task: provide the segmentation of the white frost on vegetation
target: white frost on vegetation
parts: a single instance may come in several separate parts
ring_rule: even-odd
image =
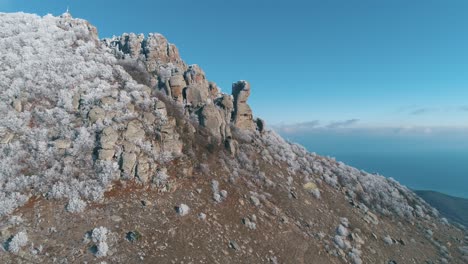
[[[9,241],[8,246],[8,251],[12,252],[13,253],[18,253],[21,249],[22,247],[26,246],[28,242],[28,238],[26,232],[19,232]]]
[[[107,228],[103,227],[94,228],[91,234],[91,238],[94,243],[96,243],[96,249],[95,256],[98,257],[103,257],[107,256],[109,249],[109,247],[107,243],[107,238],[108,232]]]
[[[105,127],[111,125],[119,127],[118,118],[113,120],[107,116],[93,123],[88,118],[89,111],[98,106],[107,111],[117,112],[120,119],[131,118],[126,105],[147,87],[138,84],[124,71],[110,51],[100,43],[96,33],[96,29],[84,20],[74,19],[67,15],[56,17],[49,15],[42,17],[36,15],[20,13],[0,14],[0,84],[0,216],[11,213],[14,209],[26,203],[32,195],[46,195],[50,198],[71,198],[69,210],[81,210],[83,203],[76,199],[91,200],[100,200],[112,181],[121,177],[117,163],[110,161],[96,161],[97,134]],[[110,97],[115,98],[115,103],[103,106],[101,99]],[[152,102],[148,96],[140,95],[141,104]]]
[[[384,215],[393,215],[410,219],[416,217],[428,218],[432,216],[437,217],[439,213],[409,189],[391,178],[387,178],[380,175],[372,174],[357,169],[337,161],[333,158],[319,156],[314,153],[307,152],[303,147],[296,144],[289,143],[273,131],[266,131],[264,135],[261,139],[266,146],[269,154],[274,160],[275,164],[286,164],[288,167],[288,171],[291,176],[304,175],[307,177],[312,176],[319,180],[323,181],[334,188],[346,188],[346,193],[349,198],[370,208]]]

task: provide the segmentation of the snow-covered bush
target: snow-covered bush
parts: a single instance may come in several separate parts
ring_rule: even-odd
[[[27,232],[19,232],[11,238],[12,239],[8,242],[7,247],[8,251],[9,251],[13,253],[18,253],[21,249],[23,247],[27,245],[28,241],[28,237],[26,233]]]
[[[76,213],[83,212],[86,206],[86,202],[77,197],[73,197],[71,198],[70,198],[66,208],[68,212]]]
[[[329,185],[337,189],[345,187],[350,198],[358,200],[363,203],[368,207],[385,215],[394,215],[410,219],[414,217],[419,217],[438,216],[438,212],[423,201],[419,197],[406,187],[391,178],[386,178],[382,176],[368,173],[349,166],[332,158],[320,157],[313,153],[309,153],[301,146],[287,142],[273,131],[266,131],[260,139],[267,148],[269,154],[278,162],[287,164],[289,175],[304,174],[308,175],[311,174],[318,175],[321,179]],[[240,162],[244,163],[249,162],[247,158],[240,156]],[[316,193],[312,193],[315,197],[320,197],[320,191],[317,189]]]
[[[95,254],[95,256],[99,258],[99,257],[103,257],[107,256],[109,248],[107,242],[103,241],[102,241],[97,244],[97,250]]]
[[[169,177],[168,173],[167,175],[167,170],[166,168],[163,168],[159,169],[156,175],[153,179],[153,183],[159,188],[165,187],[164,186],[167,184]]]
[[[0,58],[0,141],[0,216],[7,214],[23,204],[33,195],[45,195],[49,198],[70,199],[68,210],[81,210],[83,205],[79,199],[100,200],[113,181],[119,179],[121,172],[116,157],[122,153],[122,147],[115,146],[115,160],[101,160],[96,157],[99,150],[99,135],[105,127],[112,126],[120,133],[129,121],[138,119],[141,115],[135,111],[129,111],[129,104],[140,111],[155,112],[153,107],[159,99],[152,97],[150,88],[136,82],[118,62],[108,47],[101,45],[94,27],[84,20],[74,19],[68,14],[58,17],[49,15],[42,17],[25,13],[5,14],[1,13],[0,18],[0,48],[2,52]],[[166,162],[172,160],[174,156],[170,150],[155,154],[154,148],[143,139],[133,143],[155,162],[160,161]],[[120,62],[125,66],[141,73],[141,66],[132,62]],[[158,114],[154,123],[167,121],[166,113]],[[155,132],[158,128],[152,127],[147,129]]]
[[[98,257],[103,257],[107,256],[109,248],[107,242],[107,238],[108,232],[107,228],[103,227],[94,228],[91,234],[91,238],[94,243],[96,243],[95,248],[96,246],[95,256]]]

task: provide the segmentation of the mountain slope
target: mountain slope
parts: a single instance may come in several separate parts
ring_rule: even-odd
[[[415,193],[422,197],[426,201],[431,205],[439,210],[442,215],[453,221],[457,222],[466,226],[468,226],[468,199],[459,198],[443,194],[438,192],[432,191],[415,191]]]
[[[176,47],[159,34],[141,35],[129,34],[99,41],[96,29],[84,20],[74,19],[68,13],[59,17],[19,14],[0,14],[0,46],[4,52],[0,56],[0,167],[0,233],[3,244],[0,260],[5,263],[108,261],[112,263],[156,262],[189,263],[375,263],[395,261],[399,263],[446,262],[461,263],[465,246],[463,231],[441,221],[437,212],[409,189],[390,179],[364,172],[331,159],[308,153],[303,147],[289,143],[267,128],[261,119],[255,118],[247,101],[252,89],[246,80],[233,83],[232,94],[223,94],[198,65],[187,65],[180,57]]]

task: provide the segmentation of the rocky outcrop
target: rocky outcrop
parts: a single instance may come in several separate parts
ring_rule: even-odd
[[[95,262],[97,256],[110,263],[166,263],[183,255],[186,263],[212,262],[223,263],[397,263],[417,262],[464,263],[468,256],[467,237],[438,217],[438,213],[410,190],[393,180],[350,167],[331,158],[321,157],[283,139],[272,131],[266,131],[264,120],[254,118],[247,103],[251,90],[246,80],[233,84],[233,94],[223,94],[198,66],[187,66],[180,60],[177,50],[160,35],[140,36],[130,34],[114,41],[114,54],[120,54],[117,61],[108,48],[98,45],[96,32],[86,22],[73,19],[67,14],[59,18],[17,14],[0,14],[1,33],[0,46],[5,55],[1,57],[0,128],[0,238],[4,246],[0,250],[0,263],[49,263],[57,260],[76,263]],[[55,67],[36,67],[52,61]],[[109,226],[91,229],[90,224]],[[224,146],[230,155],[226,155],[218,146]],[[151,85],[140,80],[151,80]]]
[[[234,105],[233,122],[235,126],[242,129],[251,130],[255,130],[255,125],[253,119],[253,115],[252,111],[250,107],[247,103],[248,98],[250,95],[250,84],[246,81],[239,81],[234,83],[232,87],[232,93],[234,97]]]
[[[206,127],[215,137],[225,140],[231,137],[231,126],[250,131],[263,131],[265,124],[262,120],[254,120],[251,108],[247,103],[250,92],[250,84],[245,81],[240,81],[233,84],[232,95],[221,93],[219,87],[213,82],[208,81],[204,72],[198,65],[187,66],[180,58],[177,48],[171,44],[162,36],[158,34],[151,34],[145,39],[143,35],[125,34],[120,37],[104,40],[104,44],[112,49],[117,58],[123,60],[135,60],[136,64],[143,62],[147,72],[151,74],[154,84],[152,89],[161,91],[185,108],[187,116],[197,115],[201,126]],[[99,118],[93,111],[92,120]],[[226,144],[232,146],[234,144]]]
[[[142,34],[137,35],[133,33],[128,34],[126,33],[121,36],[103,40],[104,44],[113,48],[116,56],[120,59],[130,58],[137,59],[142,59],[145,63],[149,72],[160,72],[160,66],[165,66],[172,63],[173,68],[178,68],[183,71],[187,68],[186,64],[181,60],[178,50],[175,45],[169,43],[165,37],[159,34],[149,34],[147,38]]]

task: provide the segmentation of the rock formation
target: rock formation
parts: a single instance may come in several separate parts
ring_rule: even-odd
[[[234,82],[232,89],[232,93],[234,97],[234,106],[233,121],[235,126],[242,129],[253,130],[255,129],[255,124],[253,120],[253,116],[252,111],[250,107],[247,103],[248,98],[250,95],[250,84],[246,81],[240,81],[235,83]]]
[[[240,81],[233,84],[232,93],[234,101],[226,94],[221,93],[216,84],[207,80],[205,72],[197,65],[186,65],[180,57],[177,48],[171,44],[162,36],[158,34],[151,34],[145,39],[143,35],[125,34],[120,37],[102,40],[104,44],[112,49],[116,57],[121,60],[133,60],[135,64],[143,63],[146,69],[151,75],[153,88],[163,92],[185,108],[187,116],[194,115],[198,116],[199,124],[206,128],[216,137],[225,142],[230,136],[231,125],[243,130],[256,131],[258,122],[254,121],[251,109],[247,103],[247,99],[250,94],[250,84],[245,81]],[[263,121],[261,125],[265,125]]]
[[[263,119],[255,119],[247,102],[251,89],[247,81],[233,83],[232,94],[222,93],[215,83],[209,81],[198,65],[187,66],[181,59],[176,47],[159,34],[142,35],[128,34],[112,39],[99,40],[96,29],[84,20],[74,19],[67,13],[60,17],[0,13],[0,100],[0,263],[294,263],[465,263],[468,257],[468,239],[460,228],[439,217],[438,212],[407,188],[394,180],[353,168],[333,159],[307,152],[303,147],[286,141],[273,131],[266,129]]]

